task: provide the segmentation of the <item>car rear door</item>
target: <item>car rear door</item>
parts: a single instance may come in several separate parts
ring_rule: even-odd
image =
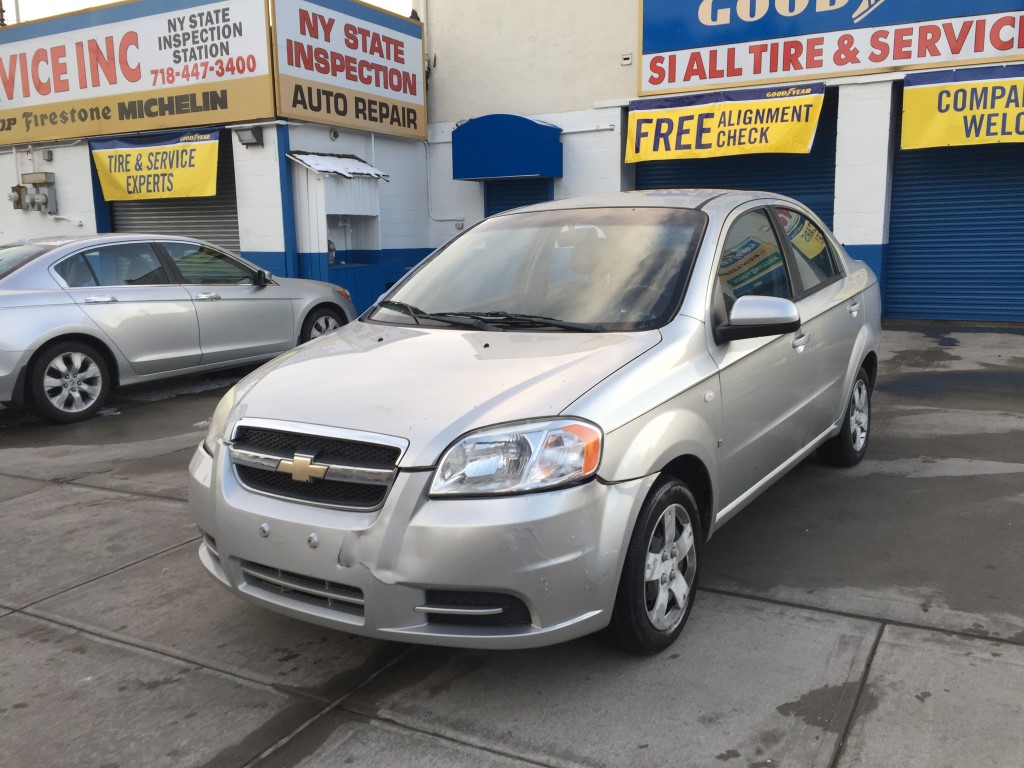
[[[291,348],[296,342],[293,302],[286,289],[274,284],[262,286],[256,284],[256,273],[252,268],[227,254],[202,243],[179,241],[161,241],[160,245],[168,254],[178,272],[184,288],[192,298],[198,315],[203,364],[227,362],[271,355]]]
[[[863,324],[864,312],[860,285],[852,285],[829,244],[821,225],[805,213],[795,208],[776,206],[776,210],[790,253],[793,275],[797,291],[796,302],[801,318],[803,331],[807,337],[804,354],[810,364],[807,385],[813,387],[813,400],[810,404],[803,439],[804,444],[820,436],[842,415],[846,402],[845,381],[858,334]]]
[[[141,375],[167,372],[198,365],[201,355],[198,317],[191,298],[183,287],[172,281],[151,243],[140,241],[113,243],[86,248],[58,262],[51,268],[72,298],[126,358],[135,372]]]

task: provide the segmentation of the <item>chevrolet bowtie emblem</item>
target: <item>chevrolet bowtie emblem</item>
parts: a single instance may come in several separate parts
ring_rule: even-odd
[[[328,465],[313,464],[313,455],[295,454],[293,458],[280,460],[277,467],[278,472],[290,474],[293,481],[311,483],[313,478],[322,479],[327,475]]]

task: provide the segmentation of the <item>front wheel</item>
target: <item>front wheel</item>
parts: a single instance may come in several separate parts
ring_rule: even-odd
[[[856,378],[839,433],[819,447],[818,452],[819,458],[827,464],[842,467],[851,467],[859,463],[865,455],[870,434],[871,416],[871,387],[869,378],[864,369],[860,369]]]
[[[344,324],[345,320],[339,311],[327,307],[318,307],[309,314],[303,324],[300,336],[299,342],[303,343],[336,330]]]
[[[35,361],[30,371],[30,388],[32,400],[41,416],[49,420],[64,423],[80,421],[94,416],[106,399],[110,388],[110,376],[106,362],[101,354],[92,346],[78,342],[67,341],[58,343],[46,349]]]
[[[685,484],[670,477],[656,485],[642,507],[628,548],[608,633],[611,640],[624,649],[642,655],[657,653],[673,643],[687,620],[695,598],[703,542],[697,503]]]

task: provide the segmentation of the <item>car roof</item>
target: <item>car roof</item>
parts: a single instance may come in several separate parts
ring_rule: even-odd
[[[196,242],[204,242],[196,238],[150,233],[103,233],[101,234],[67,235],[57,235],[45,237],[31,238],[20,242],[26,244],[56,247],[76,244],[101,243],[134,242],[140,240],[158,240]]]
[[[744,191],[724,189],[663,189],[621,192],[566,198],[513,209],[498,215],[538,211],[568,210],[586,208],[631,207],[676,208],[699,210],[711,208],[731,209],[746,202],[766,199],[797,204],[794,200],[779,194],[761,191]]]

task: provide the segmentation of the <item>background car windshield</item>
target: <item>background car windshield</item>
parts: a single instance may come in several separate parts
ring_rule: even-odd
[[[51,249],[53,247],[28,244],[11,244],[0,246],[0,280],[23,265]]]
[[[488,219],[448,245],[387,298],[426,313],[509,313],[552,318],[569,323],[592,324],[608,330],[641,330],[666,324],[678,306],[707,220],[703,214],[692,210],[664,208],[600,208],[521,213]],[[373,317],[387,322],[412,323],[417,319],[392,306],[377,309]]]

